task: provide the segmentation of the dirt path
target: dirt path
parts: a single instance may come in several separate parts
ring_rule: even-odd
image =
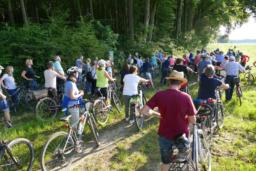
[[[95,148],[95,142],[93,141],[86,143],[84,149],[82,153],[78,154],[73,158],[71,163],[66,167],[60,170],[63,170],[61,171],[80,170],[84,170],[82,171],[91,170],[110,170],[111,160],[111,159],[118,152],[116,149],[118,144],[127,143],[131,143],[137,139],[141,138],[144,134],[143,133],[139,133],[136,128],[135,125],[130,125],[126,122],[122,121],[108,128],[101,132],[100,133],[100,141],[101,145],[97,148]],[[152,168],[153,171],[157,168]]]

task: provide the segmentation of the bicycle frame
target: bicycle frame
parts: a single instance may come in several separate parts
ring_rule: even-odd
[[[17,161],[12,154],[12,153],[8,147],[6,142],[2,141],[1,143],[0,141],[0,160],[1,162],[2,158],[6,156],[7,157],[6,155],[8,154],[16,166],[20,166],[20,165]],[[9,163],[7,164],[0,165],[0,167],[11,165]]]

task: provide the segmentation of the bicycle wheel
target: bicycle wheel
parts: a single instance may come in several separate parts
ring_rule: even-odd
[[[36,106],[36,112],[35,110],[36,116],[37,118],[42,119],[51,118],[55,118],[55,117],[57,113],[57,104],[54,99],[47,97],[43,97],[45,98],[40,99]]]
[[[0,161],[0,165],[2,166],[3,165],[4,170],[9,170],[13,171],[20,170],[25,170],[29,171],[32,170],[32,167],[34,159],[34,150],[32,145],[30,141],[24,138],[18,138],[8,143],[6,151],[6,157],[3,158],[6,158],[2,161]]]
[[[210,150],[209,143],[206,142],[204,133],[202,130],[202,132],[198,130],[198,137],[197,135],[198,141],[197,140],[198,144],[198,151],[199,157],[200,169],[198,170],[210,171],[211,169],[211,154]]]
[[[121,109],[122,105],[121,102],[119,98],[115,92],[113,92],[112,97],[114,104],[120,114],[121,111]]]
[[[101,145],[100,144],[99,139],[99,134],[97,129],[96,124],[93,119],[94,118],[89,117],[88,119],[88,123],[91,130],[93,134],[95,142],[96,142],[97,146]]]
[[[194,125],[193,128],[193,132],[192,145],[191,143],[192,147],[191,146],[192,150],[192,158],[196,171],[199,171],[199,153],[198,146],[199,148],[198,142],[199,144],[198,139],[198,135],[199,137],[198,132],[197,125]]]
[[[246,73],[245,76],[246,82],[248,85],[252,85],[253,84],[255,80],[254,76],[250,73]]]
[[[136,127],[137,127],[140,132],[141,130],[142,132],[143,128],[145,128],[144,125],[145,117],[142,115],[140,115],[139,108],[138,107],[134,105],[131,109],[133,110],[131,111],[135,116]]]
[[[102,125],[103,127],[106,124],[109,118],[109,115],[107,110],[106,107],[105,102],[104,104],[103,100],[96,100],[93,105],[93,113],[96,120],[98,124]]]
[[[41,153],[40,160],[41,169],[44,171],[54,170],[58,170],[61,168],[63,168],[69,164],[70,160],[70,159],[73,155],[75,151],[75,141],[71,135],[66,132],[61,131],[61,132],[54,133],[45,144]]]
[[[237,86],[236,88],[236,92],[237,96],[240,106],[242,105],[242,90],[240,86]]]
[[[216,115],[215,115],[218,128],[219,129],[221,129],[223,127],[224,121],[224,108],[222,103],[217,103],[217,110]]]
[[[212,124],[213,120],[213,112],[214,112],[212,107],[208,105],[203,105],[205,106],[200,106],[198,110],[197,117],[197,123],[199,124],[199,128],[203,130],[206,134],[205,133],[206,137],[206,138],[209,143],[211,142],[211,138],[213,133],[213,128]]]

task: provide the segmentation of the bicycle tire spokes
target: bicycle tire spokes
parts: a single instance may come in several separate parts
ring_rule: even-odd
[[[4,168],[4,170],[16,171],[17,170],[26,170],[30,171],[31,170],[34,159],[34,152],[31,142],[26,139],[22,138],[18,138],[10,142],[5,146],[2,148],[5,148],[5,153],[2,160],[0,162],[0,168]]]
[[[69,134],[65,132],[59,132],[53,135],[48,141],[44,147],[43,152],[41,156],[41,166],[43,170],[50,170],[58,168],[64,167],[70,163],[70,158],[72,157],[75,150],[75,141],[72,136],[72,131],[70,131]]]

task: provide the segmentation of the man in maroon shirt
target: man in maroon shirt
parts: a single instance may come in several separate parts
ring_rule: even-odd
[[[161,171],[168,171],[169,167],[170,159],[170,151],[175,140],[179,135],[186,134],[188,137],[189,129],[189,123],[196,124],[195,113],[196,115],[196,110],[193,104],[191,96],[179,90],[181,84],[183,84],[188,81],[184,77],[184,73],[173,70],[171,74],[165,79],[169,80],[169,88],[166,90],[160,91],[155,94],[141,110],[141,114],[150,115],[157,115],[160,119],[160,123],[158,131],[159,139],[159,143],[162,163],[161,167]],[[157,107],[159,112],[152,110]]]

